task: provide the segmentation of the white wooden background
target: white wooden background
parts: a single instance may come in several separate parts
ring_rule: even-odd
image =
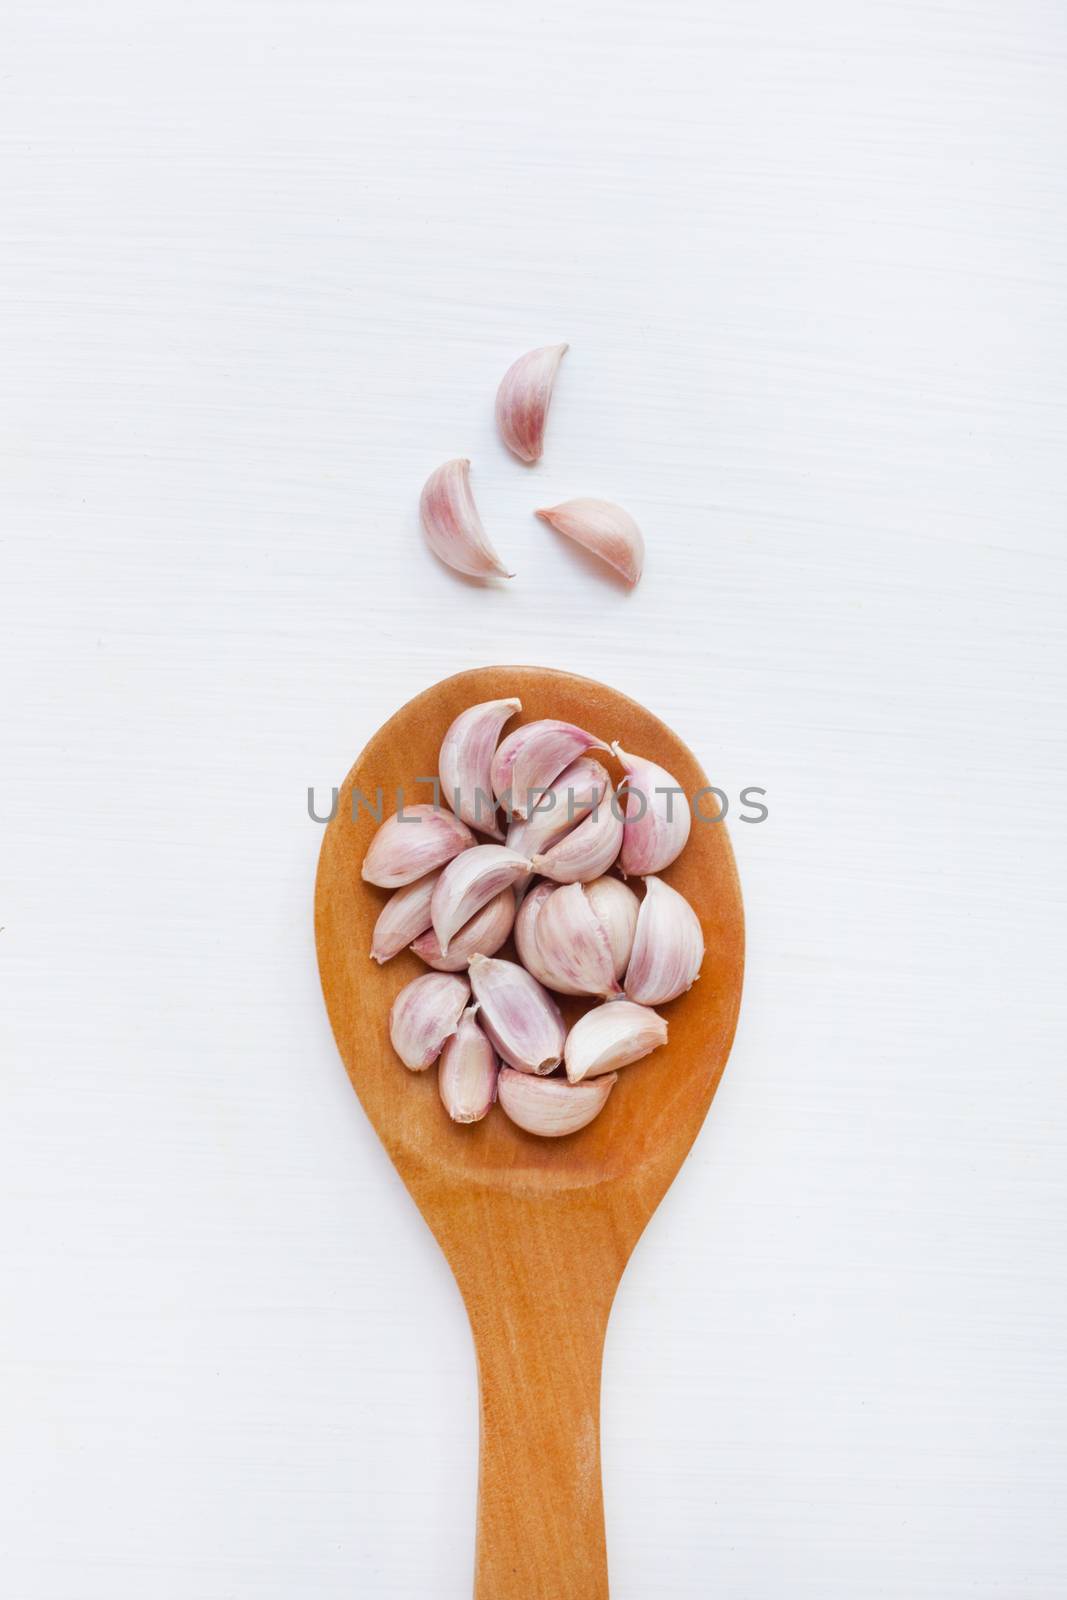
[[[767,787],[769,822],[733,830],[750,918],[750,973],[738,1044],[704,1135],[637,1252],[612,1320],[603,1396],[606,1491],[616,1600],[1060,1600],[1067,1591],[1063,916],[1067,18],[1056,0],[950,2],[544,0],[535,7],[401,0],[373,7],[330,0],[9,0],[2,25],[2,771],[0,775],[2,1575],[4,1600],[457,1600],[470,1594],[476,1456],[475,1371],[462,1308],[444,1263],[368,1128],[336,1057],[316,986],[309,903],[320,830],[305,816],[305,788],[337,782],[370,731],[410,694],[454,669],[502,660],[560,664],[618,684],[673,723],[725,788]],[[458,582],[422,550],[414,505],[430,468],[469,453],[487,526],[520,575],[493,593]],[[650,545],[646,582],[627,597],[528,514],[571,493],[609,494],[635,510]],[[526,474],[493,437],[491,394],[515,353],[569,339],[544,466]]]

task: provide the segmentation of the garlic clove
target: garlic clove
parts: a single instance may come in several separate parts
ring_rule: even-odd
[[[406,1067],[413,1071],[424,1071],[437,1059],[447,1038],[455,1033],[460,1016],[468,1004],[470,992],[468,980],[454,975],[431,972],[416,978],[399,991],[392,1005],[389,1022],[390,1037],[394,1048]]]
[[[536,515],[567,537],[586,548],[615,569],[631,585],[636,585],[642,574],[645,551],[643,535],[633,517],[621,507],[609,501],[591,498],[575,498],[550,508],[537,509]]]
[[[451,861],[456,856],[475,845],[474,836],[461,820],[442,808],[429,804],[418,804],[406,808],[383,822],[376,833],[362,865],[361,876],[367,882],[386,888],[399,888],[409,884]]]
[[[532,1077],[504,1066],[498,1080],[498,1100],[509,1119],[528,1132],[545,1137],[561,1137],[577,1131],[590,1123],[601,1111],[617,1078],[613,1075],[599,1077],[590,1082],[573,1085],[562,1079]]]
[[[501,1057],[509,1066],[522,1073],[547,1074],[560,1064],[567,1031],[558,1007],[540,983],[522,967],[511,961],[475,955],[469,964],[469,978],[483,1028]]]
[[[555,893],[558,886],[550,881],[542,881],[534,886],[522,901],[515,921],[514,932],[516,950],[523,965],[543,986],[558,993],[576,995],[583,991],[575,987],[568,987],[567,980],[560,974],[550,970],[541,955],[537,934],[541,911],[548,897]]]
[[[499,745],[491,765],[491,782],[495,796],[518,818],[525,819],[540,795],[555,783],[568,766],[589,749],[608,750],[608,746],[574,724],[550,719],[543,719],[518,727]]]
[[[622,991],[614,976],[614,955],[607,933],[581,883],[576,882],[557,888],[540,906],[535,933],[539,955],[544,970],[562,979],[565,986],[563,992],[597,996],[606,1000],[621,995]],[[559,988],[554,980],[549,987]]]
[[[499,387],[496,399],[496,417],[502,438],[512,452],[526,463],[536,462],[542,456],[544,431],[558,366],[569,345],[562,344],[534,349],[519,357],[507,371]]]
[[[431,924],[430,906],[432,894],[439,872],[433,872],[409,885],[396,890],[383,907],[376,922],[372,938],[371,957],[382,964],[391,959],[414,940],[419,938]]]
[[[624,752],[616,740],[611,747],[626,774],[625,784],[626,814],[620,865],[625,876],[644,876],[660,872],[679,856],[689,837],[692,819],[689,803],[684,790],[669,772],[651,761]]]
[[[560,776],[536,801],[526,820],[511,820],[506,837],[507,846],[531,858],[554,844],[580,822],[603,797],[609,782],[607,770],[592,757],[582,757],[570,765]]]
[[[438,1070],[438,1085],[442,1101],[452,1121],[467,1124],[481,1120],[487,1114],[497,1095],[498,1061],[492,1046],[476,1019],[476,1006],[463,1011],[456,1031],[444,1044]]]
[[[446,801],[467,824],[499,840],[503,837],[496,816],[496,804],[491,785],[490,768],[502,727],[507,720],[522,709],[521,699],[509,698],[482,703],[469,708],[457,717],[446,732],[439,754],[439,774],[442,792]]]
[[[448,972],[466,972],[470,957],[479,953],[491,957],[505,943],[512,930],[516,913],[516,897],[513,889],[505,888],[484,906],[450,938],[447,954],[442,953],[438,938],[431,925],[411,943],[411,950],[432,969]]]
[[[533,857],[533,872],[561,883],[585,882],[600,877],[614,864],[623,840],[623,822],[618,810],[614,792],[609,785],[603,802],[594,810],[571,832],[545,852]]]
[[[656,877],[646,877],[645,894],[640,906],[632,951],[625,979],[625,994],[630,1000],[649,1006],[663,1004],[686,992],[698,977],[704,954],[703,934],[696,914],[682,895]]]
[[[624,999],[603,1004],[586,1013],[571,1028],[565,1047],[565,1062],[568,1081],[579,1083],[617,1070],[642,1058],[667,1042],[668,1030],[666,1021],[648,1008]]]
[[[524,856],[501,845],[484,844],[465,851],[448,864],[435,886],[431,901],[431,921],[443,955],[448,953],[450,939],[489,901],[532,871],[531,863]]]
[[[603,876],[585,883],[585,892],[604,928],[612,951],[614,977],[621,980],[629,962],[640,904],[633,890],[619,879],[611,876]]]
[[[453,569],[472,577],[495,575],[510,577],[515,575],[506,570],[487,538],[471,491],[469,475],[470,460],[461,458],[447,462],[433,472],[423,488],[420,501],[420,514],[427,542],[438,557]]]

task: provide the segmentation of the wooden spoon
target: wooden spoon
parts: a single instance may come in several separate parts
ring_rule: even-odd
[[[600,1467],[599,1402],[602,1351],[610,1309],[626,1260],[693,1143],[721,1077],[736,1027],[743,973],[743,917],[739,885],[725,826],[695,822],[684,854],[662,875],[695,906],[708,948],[699,982],[688,994],[662,1009],[670,1025],[669,1045],[623,1071],[602,1113],[590,1126],[564,1139],[538,1139],[513,1125],[498,1107],[473,1127],[450,1123],[439,1098],[435,1070],[413,1075],[400,1064],[389,1043],[388,1014],[396,991],[426,968],[408,951],[380,969],[369,961],[372,928],[386,895],[361,881],[360,865],[378,824],[356,798],[383,795],[385,817],[395,811],[398,790],[408,805],[433,799],[426,778],[437,773],[440,740],[456,714],[474,703],[517,695],[524,705],[517,722],[546,717],[568,720],[665,766],[692,797],[708,782],[687,746],[642,706],[600,683],[542,668],[494,667],[461,673],[416,696],[380,729],[352,767],[324,836],[316,886],[316,937],[323,991],[340,1053],[365,1110],[453,1269],[465,1301],[476,1345],[480,1383],[481,1438],[475,1600],[606,1600],[608,1588]],[[704,796],[702,810],[715,815],[715,799]]]

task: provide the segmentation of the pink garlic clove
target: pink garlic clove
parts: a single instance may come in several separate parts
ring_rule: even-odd
[[[567,1031],[558,1008],[552,998],[530,973],[514,962],[477,955],[470,961],[469,976],[481,1023],[498,1053],[509,1066],[523,1073],[547,1074],[560,1064]]]
[[[561,344],[534,349],[519,357],[507,371],[499,387],[496,400],[496,416],[501,435],[508,448],[523,461],[530,463],[538,461],[542,455],[545,426],[558,367],[569,345]]]
[[[372,938],[371,957],[382,964],[391,959],[428,929],[431,923],[430,907],[432,895],[439,873],[434,872],[396,891],[385,904],[376,922]]]
[[[462,821],[443,809],[429,804],[416,804],[383,821],[376,833],[362,865],[361,875],[364,880],[380,887],[397,888],[405,886],[441,867],[475,844],[474,836]]]
[[[491,765],[491,780],[494,794],[518,818],[525,819],[543,792],[551,787],[570,764],[589,749],[608,750],[608,746],[574,724],[550,719],[542,719],[519,727],[506,737],[498,747]]]
[[[623,792],[626,802],[625,829],[620,861],[625,876],[644,876],[661,872],[679,856],[689,837],[692,819],[689,802],[682,787],[668,771],[647,759],[626,753],[616,741],[611,747],[626,774]]]
[[[389,1024],[391,1043],[404,1064],[411,1071],[424,1071],[437,1059],[447,1038],[455,1033],[460,1016],[469,1001],[470,990],[467,980],[456,976],[431,972],[415,979],[398,992],[391,1009]]]
[[[451,938],[488,902],[532,871],[531,864],[525,857],[501,845],[485,844],[464,852],[446,867],[435,886],[431,902],[431,920],[442,953],[447,955]]]
[[[571,1028],[565,1047],[565,1062],[568,1081],[577,1083],[613,1072],[642,1058],[667,1042],[668,1024],[652,1010],[624,999],[603,1004],[584,1014]]]
[[[533,872],[561,883],[585,882],[600,877],[614,864],[623,841],[623,823],[614,792],[609,786],[603,802],[572,831],[545,852],[533,858]]]
[[[549,896],[555,893],[558,886],[549,880],[535,885],[524,898],[517,914],[514,929],[516,951],[522,964],[543,986],[560,994],[578,995],[582,990],[569,985],[562,975],[549,969],[541,954],[537,933],[541,911]]]
[[[509,1119],[528,1132],[545,1137],[562,1137],[575,1132],[591,1123],[602,1109],[616,1081],[615,1075],[599,1077],[590,1082],[573,1085],[563,1079],[532,1077],[504,1066],[498,1080],[498,1100]]]
[[[447,462],[433,472],[423,488],[420,503],[420,514],[427,542],[436,555],[449,566],[466,575],[479,578],[495,575],[511,577],[488,540],[475,504],[469,481],[470,460],[462,458]]]
[[[607,770],[593,758],[583,756],[569,766],[560,776],[536,801],[527,819],[511,821],[506,838],[507,846],[530,858],[546,850],[574,828],[604,796],[610,780]]]
[[[644,879],[645,894],[640,906],[631,956],[625,979],[626,998],[647,1006],[663,1004],[686,992],[698,977],[704,954],[703,932],[695,912],[682,895],[655,876]]]
[[[444,800],[467,824],[497,839],[504,837],[498,824],[490,773],[492,760],[503,724],[521,709],[521,699],[509,698],[487,702],[470,707],[457,717],[446,732],[439,754],[439,777]]]
[[[537,919],[535,937],[543,969],[562,980],[563,992],[595,996],[605,999],[618,997],[622,992],[614,973],[614,956],[607,932],[580,882],[558,887],[541,905]],[[554,981],[549,986],[558,989],[561,983]]]
[[[616,877],[603,876],[585,883],[585,892],[605,930],[612,952],[614,977],[619,980],[623,977],[630,958],[640,903],[633,890]]]
[[[516,913],[516,899],[514,890],[508,887],[494,897],[450,938],[446,955],[442,952],[438,937],[431,926],[411,943],[411,949],[427,965],[436,970],[450,972],[465,972],[472,955],[493,956],[506,941],[512,930]]]
[[[644,540],[640,528],[629,513],[612,502],[591,498],[575,498],[550,508],[537,509],[536,515],[567,537],[586,548],[612,567],[631,585],[636,585],[642,574],[645,551]]]
[[[485,1117],[496,1098],[497,1092],[498,1062],[493,1047],[476,1020],[476,1007],[470,1007],[460,1018],[456,1033],[447,1040],[442,1051],[438,1071],[438,1085],[442,1102],[453,1121],[465,1124],[475,1123]]]

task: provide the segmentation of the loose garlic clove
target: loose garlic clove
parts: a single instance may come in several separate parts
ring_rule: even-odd
[[[589,749],[608,750],[608,746],[574,724],[548,719],[543,719],[518,727],[499,745],[491,765],[491,781],[494,794],[517,818],[525,820],[542,793],[553,785],[569,765]]]
[[[365,881],[384,888],[399,888],[409,884],[451,861],[455,857],[475,845],[474,836],[462,821],[443,809],[429,804],[417,804],[409,807],[386,820],[377,831],[363,863],[361,875]]]
[[[501,845],[475,845],[447,865],[435,886],[431,902],[431,920],[442,954],[448,955],[450,939],[489,901],[532,871],[531,863],[524,856]]]
[[[470,460],[463,458],[449,461],[433,472],[422,489],[420,512],[426,539],[434,553],[449,566],[466,575],[478,578],[494,575],[511,577],[488,541],[475,504],[469,481]]]
[[[416,1072],[425,1070],[436,1060],[448,1038],[456,1032],[459,1019],[469,1001],[470,989],[466,979],[446,974],[428,973],[413,980],[397,993],[390,1012],[389,1029],[393,1047],[406,1067]]]
[[[520,699],[510,698],[487,702],[470,707],[455,719],[446,733],[439,754],[439,777],[444,798],[458,816],[471,826],[499,840],[503,837],[497,821],[495,798],[492,791],[490,770],[500,733],[505,722],[522,708]]]
[[[537,932],[541,911],[548,898],[555,892],[558,886],[549,881],[536,884],[522,901],[515,921],[514,934],[517,953],[524,967],[544,986],[558,993],[576,995],[582,993],[579,989],[567,986],[566,979],[559,974],[549,970],[541,955]]]
[[[611,999],[623,993],[614,975],[614,955],[607,933],[581,883],[573,883],[558,888],[543,901],[536,921],[535,936],[542,969],[553,975],[550,987],[559,989],[562,980],[562,991]]]
[[[447,1040],[442,1051],[438,1071],[439,1092],[443,1103],[452,1121],[468,1124],[481,1120],[487,1114],[497,1095],[498,1062],[493,1048],[476,1019],[476,1007],[470,1007],[460,1018],[456,1033]]]
[[[372,938],[371,957],[382,964],[391,959],[431,927],[430,905],[433,890],[440,872],[434,872],[396,891],[385,904],[376,922]]]
[[[537,509],[536,515],[567,537],[586,548],[612,567],[631,585],[636,585],[642,574],[645,551],[644,540],[640,528],[629,513],[612,502],[591,498],[575,498],[554,507]]]
[[[568,1081],[575,1084],[613,1072],[644,1057],[667,1042],[668,1024],[652,1010],[627,1000],[607,1002],[586,1013],[571,1028],[565,1047],[565,1063]]]
[[[499,387],[496,400],[496,416],[501,435],[508,448],[524,462],[533,463],[540,459],[543,449],[544,431],[558,366],[569,345],[561,344],[531,350],[516,360],[506,373]]]
[[[704,954],[703,934],[696,914],[683,896],[656,877],[647,877],[645,881],[645,895],[640,907],[632,952],[625,980],[625,991],[628,999],[647,1006],[663,1004],[686,992],[698,977]]]
[[[484,1029],[502,1059],[519,1073],[547,1074],[560,1064],[567,1030],[558,1007],[540,983],[522,967],[510,961],[475,955],[469,964],[469,978]]]
[[[684,790],[669,772],[651,761],[624,752],[616,740],[611,748],[625,771],[626,818],[620,865],[625,876],[644,876],[660,872],[678,857],[688,840],[691,828],[691,810]]]
[[[526,820],[514,820],[510,823],[506,838],[507,846],[530,858],[549,848],[577,825],[602,798],[610,782],[607,770],[593,758],[583,756],[569,766],[535,803]]]
[[[498,1080],[498,1100],[509,1119],[528,1132],[545,1137],[561,1137],[577,1131],[592,1122],[602,1109],[617,1078],[613,1075],[600,1077],[591,1082],[574,1085],[558,1078],[537,1078],[503,1067]]]
[[[604,801],[571,832],[545,852],[533,857],[533,872],[559,883],[586,882],[600,877],[614,864],[623,840],[623,821],[618,812],[614,792],[609,785]]]
[[[604,876],[585,883],[585,891],[606,932],[613,955],[613,971],[616,979],[621,979],[629,962],[640,904],[636,895],[627,885],[614,877]]]
[[[411,943],[411,949],[427,966],[439,971],[452,972],[465,971],[472,956],[476,954],[491,956],[505,943],[512,930],[516,913],[515,891],[509,888],[502,891],[490,901],[453,935],[449,942],[447,954],[442,953],[440,943],[431,926]]]

